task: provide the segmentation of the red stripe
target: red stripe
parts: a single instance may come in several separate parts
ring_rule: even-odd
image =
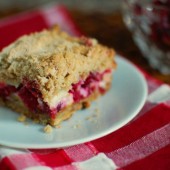
[[[43,29],[43,28],[47,28],[47,24],[46,24],[44,19],[41,14],[40,14],[37,12],[35,12],[35,14],[31,16],[33,17],[28,17],[25,19],[23,21],[22,17],[21,20],[18,20],[9,24],[7,24],[1,27],[1,24],[0,27],[0,35],[1,39],[0,44],[0,49],[1,49],[9,44],[15,40],[22,35],[31,33],[32,32],[39,31]]]
[[[72,161],[77,162],[84,161],[94,156],[95,154],[88,145],[84,144],[78,144],[80,145],[75,145],[71,147],[69,147],[64,149],[65,152]]]
[[[81,31],[81,30],[77,24],[75,24],[74,20],[69,11],[62,5],[61,5],[57,7],[58,12],[62,14],[64,16],[65,20],[66,23],[67,21],[67,25],[72,29],[70,31],[75,35],[80,36],[85,34]]]
[[[0,162],[0,170],[16,170],[16,169],[7,157],[3,158]]]
[[[93,141],[92,142],[92,143],[99,152],[111,152],[117,149],[125,146],[155,130],[161,127],[170,122],[170,112],[169,107],[163,104],[161,104],[152,109],[147,113],[142,116],[138,119],[125,126],[113,133],[97,140]]]
[[[118,167],[124,167],[134,162],[142,159],[165,147],[169,145],[170,145],[170,123],[169,123],[164,126],[148,134],[124,147],[116,150],[107,154],[107,156],[113,160]]]
[[[67,165],[71,164],[72,162],[71,160],[65,153],[61,148],[60,150],[58,150],[55,152],[47,154],[36,154],[37,159],[41,162],[43,162],[46,166],[53,167],[53,168],[56,167]]]
[[[169,170],[170,168],[170,145],[166,147],[162,149],[161,149],[158,151],[149,156],[144,159],[137,161],[132,164],[131,164],[126,167],[122,168],[122,170],[146,170],[144,169],[153,170]]]
[[[70,164],[70,165],[63,166],[52,169],[54,170],[81,170],[74,165]]]
[[[29,33],[37,31],[41,31],[43,29],[48,28],[48,25],[45,20],[41,12],[41,9],[40,11],[36,10],[38,11],[33,11],[30,13],[25,13],[18,15],[15,17],[8,18],[0,22],[0,35],[1,39],[0,44],[0,50],[4,47],[16,40],[19,37],[25,34],[29,34]],[[79,28],[78,27],[73,21],[73,20],[67,9],[63,6],[56,6],[56,13],[58,13],[63,16],[63,22],[64,22],[66,27],[69,26],[70,30],[73,34],[78,36],[82,35]]]

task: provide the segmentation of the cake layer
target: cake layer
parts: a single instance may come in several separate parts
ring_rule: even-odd
[[[0,53],[0,102],[6,106],[33,119],[35,119],[42,123],[49,123],[53,126],[70,117],[74,111],[78,110],[85,106],[90,102],[107,91],[110,86],[112,77],[112,73],[116,68],[116,64],[114,60],[115,51],[100,44],[94,39],[83,37],[73,37],[62,31],[57,27],[50,30],[44,30],[40,32],[36,32],[29,35],[22,36],[10,45],[3,49]]]
[[[54,95],[50,103],[43,101],[42,95],[40,91],[39,90],[38,85],[33,82],[24,79],[23,84],[22,84],[17,88],[13,86],[9,85],[6,85],[3,83],[0,84],[0,98],[5,102],[10,101],[12,95],[12,98],[16,98],[20,99],[27,109],[34,114],[46,114],[53,119],[57,117],[58,116],[58,112],[64,108],[72,104],[77,103],[83,100],[88,97],[93,93],[98,90],[102,95],[106,90],[106,84],[110,83],[112,70],[105,70],[104,72],[100,73],[90,73],[88,77],[84,80],[80,80],[77,84],[72,84],[72,88],[67,92],[65,91],[61,91],[58,95]]]
[[[0,82],[6,82],[6,84],[12,85],[18,88],[22,84],[24,79],[31,81],[33,81],[38,85],[44,101],[49,103],[55,95],[57,95],[62,91],[67,91],[71,88],[72,84],[76,84],[79,80],[87,78],[90,72],[102,72],[107,69],[115,69],[116,65],[114,61],[114,52],[113,50],[98,43],[97,40],[83,37],[77,38],[71,36],[63,32],[57,27],[50,30],[46,30],[28,35],[23,36],[7,47],[3,49],[0,55]]]
[[[15,95],[11,95],[11,97],[7,100],[2,100],[2,98],[0,98],[0,104],[4,106],[8,107],[17,112],[25,115],[29,118],[33,119],[33,120],[38,123],[45,124],[43,125],[49,124],[53,126],[57,126],[58,125],[63,121],[68,119],[72,116],[74,112],[83,108],[83,110],[86,106],[87,105],[89,106],[91,102],[101,95],[103,95],[104,94],[100,91],[96,89],[95,91],[86,98],[77,102],[67,106],[58,112],[57,116],[55,117],[51,117],[51,116],[47,114],[37,113],[32,112],[27,108],[23,102],[19,97]],[[109,89],[111,85],[111,82],[106,83],[105,91],[106,93]]]

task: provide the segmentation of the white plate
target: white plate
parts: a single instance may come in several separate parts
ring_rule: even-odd
[[[108,134],[116,130],[124,125],[137,115],[140,110],[144,104],[147,94],[147,86],[144,78],[138,70],[134,66],[124,59],[120,57],[117,57],[118,68],[114,75],[113,83],[112,87],[108,93],[101,98],[94,102],[90,108],[85,110],[78,111],[70,120],[63,122],[60,128],[54,129],[52,133],[48,134],[43,132],[43,126],[33,123],[29,120],[27,125],[24,124],[17,121],[18,114],[9,110],[4,108],[0,108],[0,144],[13,147],[20,148],[52,148],[65,147],[86,142],[92,140],[99,138]]]

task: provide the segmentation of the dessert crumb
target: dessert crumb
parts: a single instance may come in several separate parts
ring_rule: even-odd
[[[75,129],[82,127],[80,125],[80,124],[77,124],[72,127]]]
[[[18,121],[21,122],[25,122],[26,120],[26,116],[25,115],[21,115],[18,117]]]
[[[46,125],[44,128],[44,132],[47,133],[51,133],[52,131],[52,127],[50,125]]]
[[[97,118],[101,115],[100,114],[99,112],[94,114],[93,113],[92,117]]]
[[[34,119],[33,122],[34,123],[38,124],[39,122],[39,120],[38,119]]]
[[[86,120],[91,121],[92,120],[92,116],[89,116],[85,118]]]
[[[95,108],[94,110],[95,112],[99,112],[99,108]]]
[[[99,108],[95,108],[95,110],[94,110],[96,114],[100,115],[99,114],[101,113]]]
[[[92,123],[97,123],[97,120],[95,119],[96,120],[92,120]]]
[[[28,126],[30,124],[28,122],[24,122],[24,125]]]
[[[99,110],[98,112],[95,113],[85,118],[86,120],[92,122],[92,123],[96,123],[97,122],[97,118],[99,118],[100,114]]]
[[[56,125],[55,128],[59,128],[58,129],[62,127],[60,125]]]
[[[81,120],[78,120],[77,123],[80,124],[81,122]]]
[[[83,102],[82,105],[83,110],[84,109],[89,108],[91,104],[89,103],[91,102]]]

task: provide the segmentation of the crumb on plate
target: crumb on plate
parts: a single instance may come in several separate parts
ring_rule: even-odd
[[[58,129],[62,127],[60,125],[56,125],[55,128],[59,128]]]
[[[77,124],[72,126],[74,127],[72,128],[76,129],[81,127],[81,125],[79,124]]]
[[[21,122],[25,122],[26,120],[26,116],[25,115],[21,115],[18,117],[18,121]]]
[[[52,131],[52,127],[50,125],[46,125],[44,128],[44,132],[47,133],[51,133]]]

